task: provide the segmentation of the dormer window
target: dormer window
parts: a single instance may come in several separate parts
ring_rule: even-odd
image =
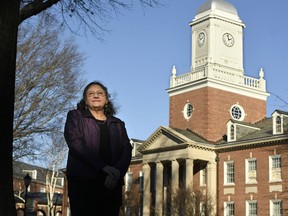
[[[278,133],[282,133],[282,121],[280,116],[277,116],[275,122],[275,132]]]
[[[273,135],[282,134],[287,130],[288,120],[288,113],[280,110],[277,110],[272,113]]]
[[[25,174],[29,174],[31,178],[36,180],[37,178],[37,170],[23,170],[21,171]]]
[[[287,133],[288,119],[288,112],[283,111],[279,110],[275,110],[272,114],[273,134],[274,135]]]
[[[236,139],[236,128],[235,123],[234,123],[231,121],[230,120],[227,124],[227,140],[228,142],[233,141],[237,140]]]
[[[230,128],[230,140],[235,140],[235,129],[234,125],[231,125]]]

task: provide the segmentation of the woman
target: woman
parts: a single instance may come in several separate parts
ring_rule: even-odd
[[[68,111],[64,132],[64,134],[69,150],[67,165],[68,191],[71,212],[72,216],[118,216],[120,207],[122,203],[122,193],[123,179],[131,160],[131,152],[132,148],[125,127],[124,122],[113,116],[116,114],[116,110],[110,98],[107,88],[100,82],[92,82],[85,87],[82,100],[77,105],[77,109]]]

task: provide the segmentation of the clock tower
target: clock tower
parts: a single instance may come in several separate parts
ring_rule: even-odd
[[[169,121],[169,126],[175,128],[188,129],[198,134],[209,141],[214,142],[221,140],[226,131],[226,124],[229,119],[253,123],[262,120],[266,115],[266,102],[269,95],[266,91],[266,83],[263,69],[259,69],[259,78],[248,77],[244,75],[243,62],[243,31],[245,27],[244,23],[240,20],[236,8],[231,4],[223,0],[209,0],[199,8],[195,17],[190,23],[192,34],[192,55],[190,72],[179,75],[178,76],[175,65],[172,70],[172,75],[170,79],[170,86],[167,90],[170,102]]]
[[[243,30],[245,26],[240,19],[234,6],[223,0],[213,0],[208,2],[201,6],[194,20],[190,24],[192,31],[192,62],[191,69],[194,71],[207,65],[220,68],[225,68],[236,74],[243,74]]]

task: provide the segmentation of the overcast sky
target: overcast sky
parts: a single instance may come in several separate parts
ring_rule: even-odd
[[[115,103],[120,106],[118,117],[125,121],[130,138],[145,140],[161,125],[168,126],[169,122],[169,98],[166,90],[169,86],[172,66],[176,65],[178,75],[189,72],[191,64],[191,31],[189,23],[195,16],[198,9],[207,0],[161,0],[166,6],[155,8],[149,8],[144,10],[138,5],[138,1],[134,0],[134,8],[129,11],[124,11],[104,26],[112,31],[104,35],[104,43],[90,36],[86,37],[77,37],[76,41],[80,48],[81,52],[85,54],[87,58],[84,69],[87,81],[99,80],[105,84],[112,94],[117,94]],[[264,69],[267,89],[271,94],[267,103],[267,115],[269,118],[275,109],[288,110],[286,106],[274,94],[288,102],[287,78],[288,46],[287,40],[288,36],[287,14],[288,0],[267,1],[259,0],[247,1],[229,0],[237,9],[240,18],[246,26],[244,30],[244,67],[246,76],[258,78],[258,74],[261,67]]]

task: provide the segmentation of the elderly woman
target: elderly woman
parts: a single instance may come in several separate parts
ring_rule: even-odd
[[[126,131],[124,122],[114,116],[116,111],[106,87],[101,82],[92,82],[85,87],[82,100],[77,105],[77,109],[68,111],[64,132],[64,134],[69,150],[67,165],[68,193],[71,211],[72,216],[85,216],[89,215],[98,216],[118,216],[122,200],[122,187],[124,183],[123,179],[131,160],[131,153],[132,147]]]

